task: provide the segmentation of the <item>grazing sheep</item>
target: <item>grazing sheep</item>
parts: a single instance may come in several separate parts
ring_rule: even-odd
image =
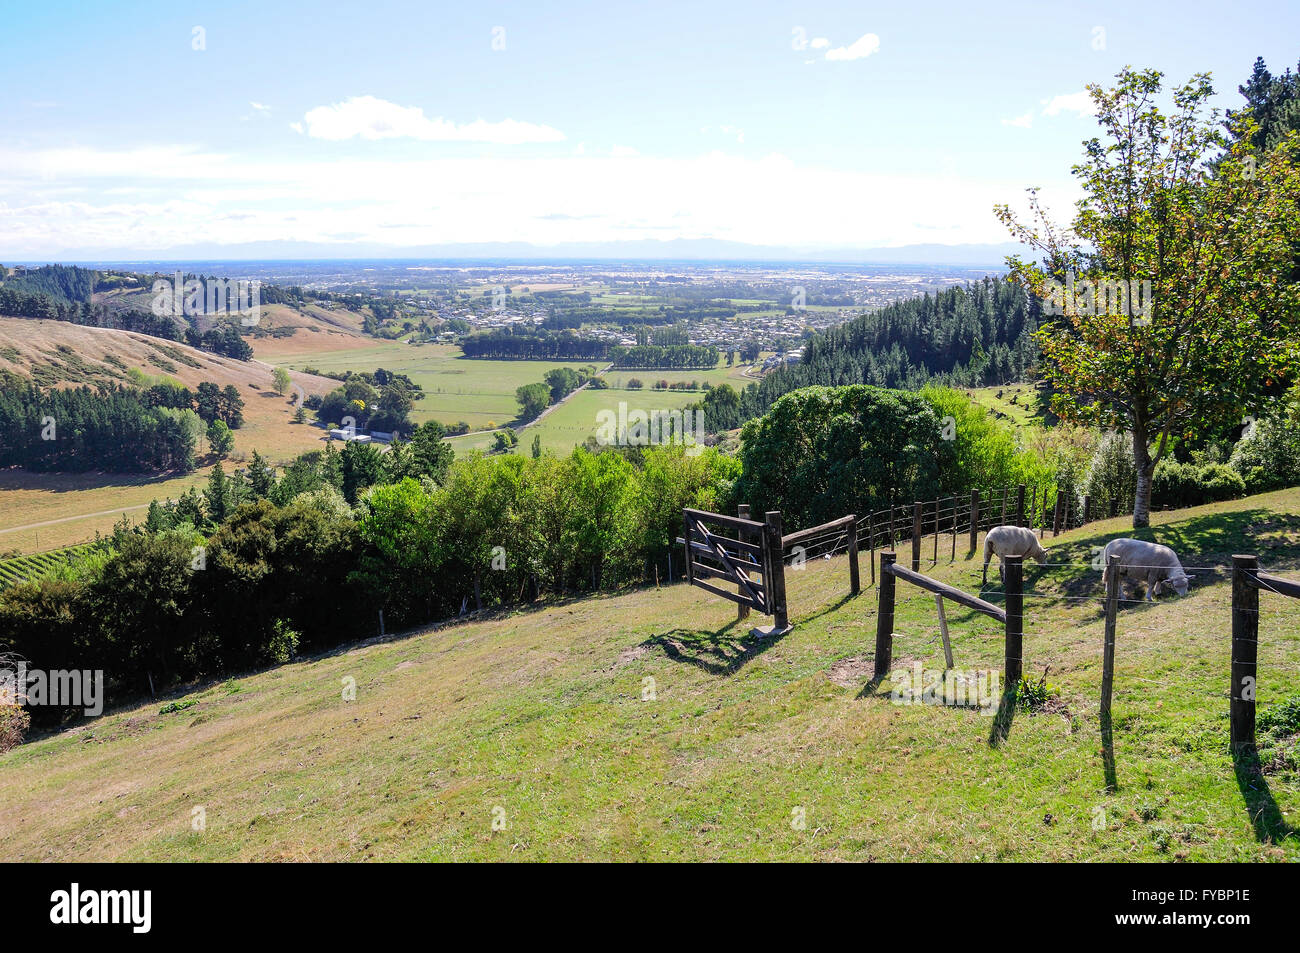
[[[1002,525],[991,528],[985,539],[984,550],[983,578],[982,585],[987,585],[987,568],[992,554],[996,553],[1000,557],[999,574],[1005,585],[1005,556],[1030,556],[1041,564],[1046,561],[1047,553],[1031,529],[1012,525]]]
[[[1172,590],[1181,596],[1187,594],[1190,579],[1174,551],[1167,546],[1130,538],[1112,539],[1103,549],[1101,557],[1105,573],[1102,580],[1108,581],[1109,557],[1117,554],[1120,558],[1118,569],[1121,585],[1125,576],[1147,584],[1145,601],[1154,601],[1152,594],[1164,590]]]

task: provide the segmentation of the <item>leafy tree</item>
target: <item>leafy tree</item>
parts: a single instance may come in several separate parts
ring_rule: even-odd
[[[282,367],[276,367],[273,371],[272,375],[273,379],[273,388],[277,394],[283,396],[288,389],[291,383],[289,372]]]
[[[1136,481],[1133,526],[1148,526],[1153,472],[1173,440],[1214,432],[1260,407],[1294,363],[1300,287],[1287,279],[1300,230],[1300,169],[1295,160],[1300,138],[1293,136],[1265,156],[1255,156],[1249,143],[1253,119],[1239,116],[1241,136],[1230,144],[1204,105],[1213,92],[1207,75],[1198,75],[1174,90],[1172,112],[1160,109],[1161,73],[1125,69],[1112,90],[1089,87],[1106,138],[1085,142],[1085,160],[1073,169],[1085,192],[1066,238],[1050,221],[1031,189],[1032,224],[1020,223],[1004,205],[996,213],[1018,238],[1046,255],[1042,265],[1007,259],[1013,275],[1034,295],[1061,302],[1063,314],[1039,330],[1046,375],[1054,388],[1053,407],[1064,418],[1132,432]],[[1150,281],[1151,295],[1139,320],[1130,281]]]
[[[518,387],[516,391],[516,398],[521,406],[520,417],[524,420],[531,420],[540,415],[551,404],[551,391],[545,383],[534,383]]]
[[[211,451],[219,458],[224,458],[233,450],[234,440],[230,429],[222,419],[214,419],[207,428],[207,438]]]
[[[944,474],[952,470],[956,461],[954,442],[942,440],[943,427],[932,407],[921,395],[860,385],[835,388],[809,387],[784,395],[763,418],[748,422],[742,430],[742,473],[735,487],[739,501],[749,503],[755,513],[781,509],[786,527],[810,526],[851,513],[865,514],[897,502],[936,498],[942,490]]]

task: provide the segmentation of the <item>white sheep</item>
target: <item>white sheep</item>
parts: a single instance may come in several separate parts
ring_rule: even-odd
[[[1109,556],[1119,555],[1118,571],[1122,587],[1124,577],[1135,579],[1140,585],[1144,580],[1147,586],[1145,601],[1154,601],[1152,594],[1164,590],[1171,590],[1182,596],[1187,594],[1190,578],[1184,570],[1176,553],[1169,547],[1154,543],[1130,538],[1120,538],[1109,541],[1102,552],[1101,559],[1104,570],[1103,581],[1108,583],[1109,565]]]
[[[999,572],[1005,585],[1005,557],[1010,556],[1029,556],[1041,564],[1045,563],[1048,554],[1040,544],[1032,529],[1011,525],[1002,525],[991,528],[986,536],[984,546],[983,585],[987,585],[987,569],[991,556],[996,553],[1000,558]]]

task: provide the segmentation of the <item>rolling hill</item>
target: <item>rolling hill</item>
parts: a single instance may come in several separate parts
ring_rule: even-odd
[[[272,391],[271,365],[258,360],[243,362],[202,351],[181,344],[127,331],[89,327],[65,322],[0,317],[0,369],[18,373],[48,387],[126,383],[128,369],[134,368],[151,377],[166,375],[193,389],[202,381],[236,385],[245,402],[245,425],[234,432],[236,461],[257,449],[273,463],[283,463],[306,451],[320,448],[325,434],[315,426],[293,424],[295,392],[281,396]],[[0,470],[0,488],[5,504],[0,511],[0,553],[14,549],[31,552],[83,542],[109,529],[123,515],[141,515],[151,499],[175,497],[206,477],[207,464],[194,473],[150,476],[102,474],[37,474],[19,470]],[[291,370],[290,379],[305,395],[324,394],[338,386],[336,380]]]

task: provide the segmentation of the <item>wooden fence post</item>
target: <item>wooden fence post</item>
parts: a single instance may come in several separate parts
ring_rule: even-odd
[[[1007,500],[1010,487],[1003,486],[1002,491],[1000,524],[1006,524]]]
[[[1114,519],[1118,514],[1119,503],[1118,498],[1114,498],[1110,499],[1109,516]]]
[[[1016,517],[1016,521],[1015,525],[1023,527],[1026,526],[1025,517],[1025,506],[1026,484],[1019,484],[1017,488]]]
[[[856,595],[860,593],[860,576],[856,514],[850,514],[848,522],[848,551],[851,594]]]
[[[976,552],[978,541],[980,498],[980,492],[977,488],[971,491],[969,540],[971,552]]]
[[[750,613],[750,609],[749,605],[741,604],[737,603],[737,621],[742,621],[749,617]],[[739,504],[737,508],[737,517],[748,520],[750,517],[750,509],[748,504]],[[751,536],[747,531],[742,530],[737,534],[739,539],[743,541],[754,542]],[[751,575],[746,571],[746,578]]]
[[[876,584],[875,548],[874,541],[874,514],[868,514],[868,537],[870,557],[869,558],[872,584],[873,588]]]
[[[912,570],[920,572],[921,546],[922,520],[922,502],[915,500],[913,508],[912,547]]]
[[[1105,627],[1100,709],[1100,723],[1102,739],[1102,748],[1108,789],[1114,790],[1116,786],[1115,776],[1111,710],[1113,683],[1116,625],[1120,587],[1119,563],[1121,558],[1116,554],[1110,554],[1106,574]]]
[[[1091,495],[1085,494],[1083,508],[1083,524],[1086,525],[1092,521]]]
[[[1056,496],[1054,507],[1053,522],[1053,536],[1059,536],[1064,518],[1065,508],[1066,504],[1065,499],[1065,491],[1058,489]]]
[[[767,540],[771,570],[771,578],[767,581],[767,596],[771,612],[774,617],[773,626],[773,634],[782,634],[789,630],[784,572],[782,521],[780,511],[770,511],[765,514],[765,525],[764,530]]]
[[[955,668],[948,630],[943,596],[935,592],[934,597],[936,605],[946,664],[945,673]]]
[[[954,496],[951,501],[952,505],[951,540],[950,562],[955,562],[956,544],[958,528],[956,497]]]
[[[683,513],[683,538],[685,542],[684,550],[685,566],[685,578],[688,584],[692,583],[693,577],[693,563],[691,545],[692,530],[690,519]],[[670,583],[672,578],[671,573],[671,553],[670,556]]]
[[[1233,555],[1231,674],[1230,701],[1230,731],[1231,749],[1234,754],[1244,754],[1255,748],[1256,689],[1259,591],[1253,580],[1258,568],[1258,558],[1253,555]]]
[[[880,554],[880,566],[876,640],[874,658],[874,680],[879,681],[887,676],[892,662],[892,643],[896,581],[895,575],[887,569],[896,561],[896,553],[891,550],[882,550]]]
[[[935,499],[934,529],[933,554],[932,565],[937,565],[937,559],[940,531],[941,499]]]
[[[1023,556],[1005,556],[1005,599],[1004,604],[1006,613],[1004,667],[1007,691],[1014,691],[1020,681],[1023,670]]]

